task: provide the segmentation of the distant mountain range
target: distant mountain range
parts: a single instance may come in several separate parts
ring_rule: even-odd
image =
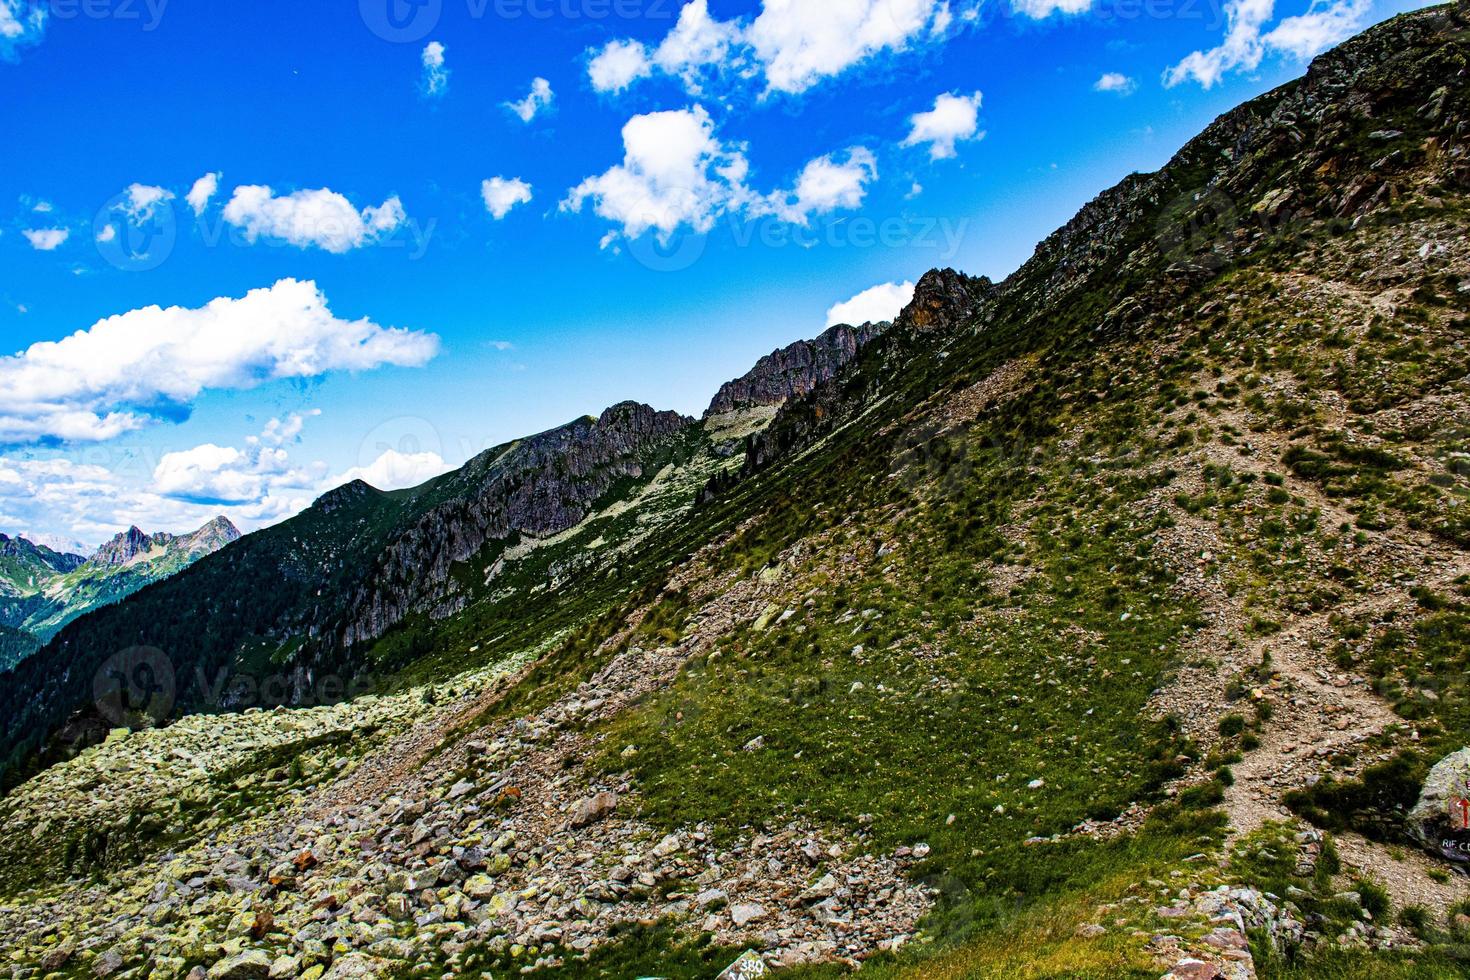
[[[25,537],[0,535],[0,627],[30,636],[34,643],[21,636],[0,633],[0,666],[9,666],[37,648],[73,619],[97,607],[117,601],[146,586],[174,574],[240,537],[240,531],[222,515],[190,534],[146,533],[134,526],[116,535],[90,556],[58,551]]]

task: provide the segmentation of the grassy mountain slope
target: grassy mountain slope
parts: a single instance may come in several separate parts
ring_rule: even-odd
[[[1460,976],[1466,965],[1468,878],[1412,848],[1401,820],[1429,763],[1470,740],[1470,561],[1465,522],[1470,310],[1468,16],[1444,7],[1397,18],[1315,61],[1307,77],[1225,115],[1157,174],[1134,176],[1090,205],[1000,286],[941,270],[923,278],[912,306],[835,377],[776,411],[683,425],[568,520],[434,555],[448,528],[496,525],[477,509],[483,474],[395,496],[353,487],[253,545],[285,566],[312,527],[362,543],[332,553],[375,570],[325,594],[342,624],[414,608],[352,656],[396,673],[404,690],[331,708],[335,740],[305,744],[288,733],[322,708],[203,718],[109,739],[0,800],[4,948],[15,962],[65,972],[230,970],[411,976],[535,967],[560,976],[712,976],[749,946],[800,976],[835,976],[859,960],[876,976]],[[397,606],[359,592],[429,557],[432,604]],[[254,557],[194,623],[222,629],[253,588]],[[117,606],[115,642],[139,635],[127,615],[162,585]],[[229,726],[229,752],[195,754],[214,725]],[[256,535],[173,581],[197,582]],[[126,764],[129,759],[198,758],[197,768]],[[190,807],[173,806],[173,780],[188,787]]]

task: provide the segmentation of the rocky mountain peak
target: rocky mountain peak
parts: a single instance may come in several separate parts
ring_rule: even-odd
[[[993,298],[998,289],[988,277],[970,277],[950,268],[931,270],[923,275],[916,285],[913,298],[899,315],[896,322],[899,326],[921,333],[947,330],[970,318],[981,304]]]
[[[226,516],[219,515],[185,538],[190,551],[213,551],[240,538],[242,533]]]
[[[155,537],[144,532],[136,526],[131,526],[125,531],[119,533],[99,548],[89,560],[94,565],[105,567],[124,565],[150,550],[155,543]]]
[[[887,330],[889,323],[869,323],[856,326],[841,324],[832,326],[812,340],[801,340],[763,356],[749,372],[721,386],[705,412],[705,418],[738,409],[780,405],[792,398],[803,395],[835,376],[864,346]]]
[[[381,492],[361,479],[355,479],[347,483],[324,493],[314,501],[312,507],[325,515],[352,505]]]

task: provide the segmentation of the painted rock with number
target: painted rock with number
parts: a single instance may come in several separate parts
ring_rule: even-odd
[[[753,980],[757,978],[766,976],[769,971],[769,967],[758,953],[752,950],[748,950],[720,974],[717,980]]]
[[[1430,852],[1456,863],[1470,863],[1470,747],[1446,756],[1431,769],[1418,800],[1407,819],[1409,834]]]

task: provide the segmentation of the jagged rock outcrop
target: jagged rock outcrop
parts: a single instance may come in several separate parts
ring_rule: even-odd
[[[988,277],[969,277],[950,268],[932,270],[924,274],[916,285],[913,298],[898,316],[895,324],[900,328],[922,334],[949,330],[970,319],[983,304],[995,298],[998,288]]]
[[[888,329],[888,323],[866,323],[856,327],[844,324],[834,325],[812,340],[801,340],[762,357],[748,373],[721,386],[705,413],[705,418],[738,409],[779,405],[794,397],[803,395],[834,376],[855,357],[859,349]]]
[[[415,610],[442,616],[459,609],[461,599],[451,594],[450,568],[479,554],[488,545],[523,535],[539,537],[565,531],[586,518],[594,504],[620,480],[645,476],[645,466],[658,449],[687,431],[694,421],[671,411],[658,411],[644,404],[625,402],[608,408],[597,418],[585,417],[572,423],[483,454],[443,480],[438,490],[446,499],[423,514],[382,551],[373,570],[353,596],[343,640],[347,646],[376,638]]]
[[[173,537],[161,531],[157,536],[147,534],[137,527],[133,526],[118,534],[101,546],[89,560],[94,564],[101,567],[114,567],[124,565],[149,552],[155,544],[164,545]]]
[[[197,556],[209,553],[239,538],[241,533],[227,517],[219,516],[190,534],[176,535],[166,532],[158,532],[151,535],[134,526],[116,535],[97,550],[86,563],[98,568],[115,568],[130,564],[141,557],[146,557],[156,548],[185,555]]]

